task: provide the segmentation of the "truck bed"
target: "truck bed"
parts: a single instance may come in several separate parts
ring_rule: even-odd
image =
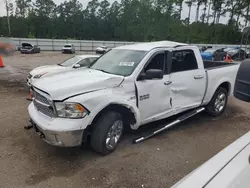
[[[237,65],[237,63],[229,63],[225,62],[211,61],[203,61],[204,67],[204,68],[209,70],[210,69],[221,68],[227,66]]]
[[[207,88],[205,93],[206,93],[203,101],[205,105],[207,103],[211,100],[211,99],[216,90],[216,89],[220,86],[215,84],[217,83],[225,83],[225,82],[229,84],[229,95],[231,95],[234,88],[234,85],[237,72],[240,64],[238,63],[214,62],[216,61],[203,61],[204,63],[204,67],[206,71],[207,77]]]

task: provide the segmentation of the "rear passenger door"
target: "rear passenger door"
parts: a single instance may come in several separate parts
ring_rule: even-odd
[[[172,65],[170,77],[170,81],[172,82],[170,86],[171,98],[173,108],[176,113],[197,107],[200,105],[204,95],[206,87],[206,75],[205,71],[203,67],[199,67],[193,50],[180,50],[176,51],[173,51],[172,56]]]

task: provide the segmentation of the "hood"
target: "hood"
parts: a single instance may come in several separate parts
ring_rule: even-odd
[[[57,65],[48,65],[46,66],[42,66],[34,69],[29,73],[33,76],[34,76],[38,74],[46,73],[50,73],[60,71],[65,69],[69,67],[64,67]],[[71,67],[70,68],[71,70]]]
[[[30,48],[34,47],[29,43],[22,43],[22,46],[23,48],[28,47],[32,47]]]
[[[83,93],[88,92],[114,87],[119,85],[123,81],[123,77],[115,75],[104,73],[100,71],[86,68],[86,69],[68,71],[67,73],[63,72],[61,73],[53,74],[43,77],[43,79],[39,79],[32,84],[35,87],[47,93],[51,96],[53,100],[63,100],[66,98]]]

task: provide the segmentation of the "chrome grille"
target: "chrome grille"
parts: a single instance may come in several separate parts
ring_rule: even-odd
[[[47,98],[42,95],[39,93],[34,91],[33,94],[34,98],[39,101],[48,105],[50,105],[50,104]]]
[[[34,99],[34,104],[38,111],[42,113],[47,116],[52,117],[54,117],[54,114],[53,109],[50,105],[49,107],[43,105],[35,100]]]
[[[45,115],[50,117],[54,117],[54,111],[53,106],[49,103],[48,99],[39,93],[35,91],[33,91],[33,95],[34,99],[33,101],[35,106],[37,110]]]

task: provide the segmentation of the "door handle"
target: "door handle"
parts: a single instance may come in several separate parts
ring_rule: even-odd
[[[168,81],[164,82],[164,85],[169,85],[173,82],[171,81]]]
[[[194,79],[200,79],[204,78],[204,75],[198,75],[194,76]]]

